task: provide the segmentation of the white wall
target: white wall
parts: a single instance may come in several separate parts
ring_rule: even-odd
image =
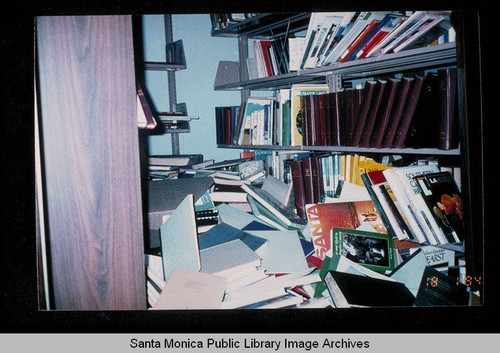
[[[199,116],[199,120],[191,122],[191,133],[185,134],[180,134],[180,154],[202,153],[206,159],[214,159],[218,161],[229,159],[238,158],[241,150],[225,149],[217,149],[215,130],[215,106],[240,105],[240,92],[214,91],[213,87],[216,71],[220,60],[238,61],[238,45],[236,39],[211,37],[211,22],[208,14],[172,15],[174,41],[182,38],[186,59],[187,69],[176,72],[177,102],[186,102],[189,116]],[[142,15],[144,43],[144,61],[165,61],[165,43],[164,20],[163,15]],[[146,88],[153,101],[155,108],[159,111],[169,111],[167,72],[148,71],[145,76],[146,82]],[[172,154],[170,134],[161,136],[150,136],[149,141],[150,154]]]

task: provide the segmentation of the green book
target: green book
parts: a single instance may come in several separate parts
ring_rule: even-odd
[[[333,227],[331,231],[332,239],[332,247],[333,255],[342,255],[354,262],[374,271],[384,273],[387,271],[391,271],[395,268],[394,247],[392,237],[388,234],[371,231],[356,229],[337,228]]]

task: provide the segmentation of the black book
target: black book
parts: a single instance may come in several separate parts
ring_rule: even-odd
[[[420,286],[415,299],[415,306],[466,306],[468,303],[469,295],[467,290],[467,286],[459,282],[459,279],[447,275],[429,266],[427,266],[424,272]]]
[[[334,305],[339,308],[346,307],[372,307],[413,306],[415,298],[409,290],[403,283],[376,278],[335,271],[329,271],[325,277],[324,281],[328,289]]]

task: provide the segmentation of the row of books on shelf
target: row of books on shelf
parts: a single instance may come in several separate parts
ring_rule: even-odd
[[[210,17],[212,26],[212,30],[220,30],[242,22],[247,20],[256,16],[258,14],[252,13],[214,13],[209,15]]]
[[[327,86],[295,85],[290,89],[283,89],[274,97],[249,97],[242,106],[216,107],[217,144],[303,146],[343,146],[373,148],[436,148],[442,150],[449,150],[458,148],[457,89],[457,75],[456,68],[444,68],[424,75],[404,76],[394,78],[367,80],[362,87],[334,92],[329,92]]]
[[[398,52],[405,50],[424,47],[431,45],[440,44],[454,41],[454,31],[450,21],[450,11],[417,11],[410,13],[384,12],[330,12],[312,13],[307,31],[303,37],[298,34],[291,36],[288,32],[283,36],[267,39],[255,40],[253,44],[253,56],[248,59],[247,66],[250,78],[254,79],[283,74],[293,71],[308,69],[329,65],[339,62],[346,62]]]
[[[469,305],[477,297],[469,290],[471,278],[466,275],[460,191],[449,172],[441,172],[435,162],[405,167],[385,165],[363,156],[351,156],[366,167],[358,169],[358,185],[342,176],[342,187],[333,198],[322,195],[306,204],[304,217],[300,216],[295,205],[300,187],[295,178],[289,185],[267,173],[262,159],[248,157],[218,163],[221,167],[193,169],[189,167],[178,173],[175,179],[149,180],[148,196],[149,202],[150,245],[146,255],[149,305],[153,309],[227,309],[348,307],[355,306],[414,306]],[[451,237],[437,241],[430,232],[424,231],[426,238],[402,237],[394,232],[397,223],[390,217],[389,208],[394,215],[412,195],[414,207],[427,207],[440,222],[450,229]],[[219,185],[231,186],[245,197],[235,201],[231,198],[212,200]],[[305,165],[316,158],[319,166],[331,157],[327,156],[296,156],[292,164]],[[381,198],[376,190],[394,195],[388,198]],[[394,202],[392,208],[384,206],[382,200]],[[393,175],[404,179],[391,184]],[[406,194],[405,184],[411,185],[411,194]],[[403,194],[391,191],[401,186]],[[309,175],[302,170],[303,179]]]

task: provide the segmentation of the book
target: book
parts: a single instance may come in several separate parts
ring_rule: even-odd
[[[224,202],[240,202],[242,203],[247,202],[247,195],[242,187],[244,184],[237,185],[223,184],[216,184],[214,183],[210,189],[210,196],[213,201],[217,203]]]
[[[393,270],[395,266],[394,249],[392,238],[389,234],[372,231],[358,230],[334,227],[331,229],[332,239],[332,254],[344,256],[356,263],[375,271],[383,273]]]
[[[225,223],[220,223],[204,233],[199,235],[198,241],[200,250],[208,248],[238,239],[239,239],[252,250],[257,253],[263,249],[268,243],[267,239],[261,238],[229,225]]]
[[[138,82],[137,85],[137,111],[138,127],[151,130],[156,128],[157,124],[151,108],[149,103],[142,88]]]
[[[328,256],[324,258],[320,271],[320,277],[323,281],[317,284],[314,290],[314,297],[319,297],[324,295],[324,293],[327,289],[325,284],[324,279],[327,273],[332,270],[347,273],[362,275],[370,277],[377,278],[385,280],[394,280],[389,277],[381,273],[374,271],[355,262],[342,255],[334,254],[332,256]]]
[[[361,307],[391,307],[396,306],[401,307],[411,307],[415,301],[415,298],[405,285],[402,283],[364,276],[354,274],[335,271],[329,271],[324,279],[332,300],[334,306],[338,308]]]
[[[306,213],[306,206],[305,187],[302,168],[302,160],[301,160],[291,162],[292,179],[294,192],[294,201],[297,213],[300,218],[305,219],[307,218]]]
[[[429,45],[447,32],[452,26],[449,19],[449,13],[443,12],[445,13],[434,13],[419,27],[412,33],[401,43],[393,49],[393,52],[397,52],[414,48],[424,47]]]
[[[419,289],[415,298],[415,306],[467,306],[469,299],[469,293],[466,286],[457,280],[429,266],[427,266],[424,271]]]
[[[416,176],[439,172],[439,168],[433,164],[431,165],[418,165],[388,169],[383,172],[405,215],[412,230],[419,242],[433,244],[442,244],[447,242],[441,230],[437,227],[436,223],[420,193],[420,188],[413,178]]]
[[[456,68],[450,68],[438,70],[438,93],[440,101],[439,112],[440,112],[439,133],[439,141],[438,148],[444,150],[449,150],[458,146],[457,140],[457,120],[456,116],[457,108],[456,106],[457,102],[457,72]]]
[[[391,232],[398,240],[405,240],[414,239],[414,236],[408,226],[405,217],[400,211],[395,198],[389,185],[384,175],[382,170],[375,170],[362,174],[362,178],[372,199],[384,222],[389,232]]]
[[[382,148],[382,141],[388,125],[391,111],[392,111],[394,102],[396,97],[396,93],[398,89],[401,79],[388,78],[387,82],[387,86],[383,94],[382,100],[380,104],[380,108],[377,112],[376,116],[374,117],[373,130],[369,139],[367,147]]]
[[[172,155],[149,155],[148,160],[149,165],[170,166],[185,166],[203,162],[203,154],[191,154],[193,155],[185,154]]]
[[[241,125],[238,134],[238,139],[237,144],[242,145],[262,145],[269,144],[269,131],[273,131],[269,127],[269,123],[273,121],[269,118],[269,114],[273,112],[275,99],[271,97],[247,97],[241,118]]]
[[[413,248],[416,250],[393,270],[388,276],[398,282],[404,283],[414,296],[416,296],[418,292],[424,272],[428,264],[425,253],[419,248]]]
[[[377,81],[369,80],[365,82],[363,90],[362,103],[357,112],[355,122],[356,120],[356,128],[353,134],[353,138],[351,142],[351,146],[359,146],[361,137],[370,108],[372,104],[372,99]]]
[[[196,201],[201,198],[204,193],[213,185],[213,180],[209,177],[199,178],[186,178],[150,181],[148,183],[148,214],[149,228],[158,230],[163,223],[166,216],[169,216],[182,202],[187,194],[192,194]]]
[[[322,260],[328,255],[331,255],[332,250],[331,229],[335,227],[353,229],[363,229],[374,230],[377,232],[386,234],[387,230],[371,199],[360,201],[346,201],[342,202],[308,205],[306,209],[307,217],[311,230],[311,234],[315,249],[315,256]]]
[[[414,115],[415,115],[410,125],[404,144],[407,148],[437,148],[439,135],[439,124],[440,118],[439,114],[440,110],[440,103],[438,89],[438,77],[436,73],[432,72],[428,72],[425,77]]]
[[[424,77],[422,76],[416,76],[413,80],[411,88],[408,95],[404,110],[397,128],[393,142],[393,147],[397,148],[401,148],[405,147],[404,143],[412,121],[419,98],[421,90],[423,85]]]
[[[426,204],[434,218],[438,226],[439,226],[450,243],[459,242],[464,241],[464,232],[463,209],[461,196],[461,192],[452,175],[448,172],[438,172],[415,177],[421,190],[421,194]]]
[[[256,186],[244,184],[240,187],[258,202],[264,206],[278,218],[282,222],[287,226],[295,227],[301,229],[305,227],[306,222],[290,209],[286,207],[266,191],[256,187]]]
[[[156,303],[152,309],[157,310],[200,310],[219,309],[221,305],[227,285],[227,278],[205,273],[180,269],[174,269],[166,283]]]
[[[306,260],[297,230],[273,230],[269,231],[246,231],[251,235],[268,240],[267,244],[258,255],[262,258],[261,269],[268,274],[276,274],[291,273],[305,271],[309,268]]]
[[[393,106],[389,115],[389,120],[387,124],[387,127],[383,136],[382,143],[381,147],[387,148],[391,148],[397,132],[398,126],[402,116],[410,89],[414,79],[409,77],[402,77],[401,82],[397,91],[395,99]]]
[[[195,214],[194,207],[194,199],[192,194],[188,194],[185,198],[160,228],[161,244],[161,251],[163,263],[164,279],[167,281],[174,269],[181,269],[195,271],[199,271],[201,267]]]
[[[204,249],[199,251],[201,266],[200,272],[212,274],[227,278],[228,282],[244,277],[246,274],[255,272],[261,264],[261,258],[238,238],[237,239]]]
[[[384,80],[378,79],[375,86],[372,100],[370,103],[369,111],[366,117],[366,119],[359,141],[359,146],[364,147],[370,147],[369,144],[372,133],[376,120],[378,114],[381,107],[381,103],[384,96],[385,89],[388,81]]]
[[[323,94],[328,93],[328,85],[292,85],[290,94],[291,104],[290,110],[291,120],[291,146],[299,146],[303,145],[305,140],[304,130],[304,113],[303,108],[301,101],[302,96],[318,94]]]

